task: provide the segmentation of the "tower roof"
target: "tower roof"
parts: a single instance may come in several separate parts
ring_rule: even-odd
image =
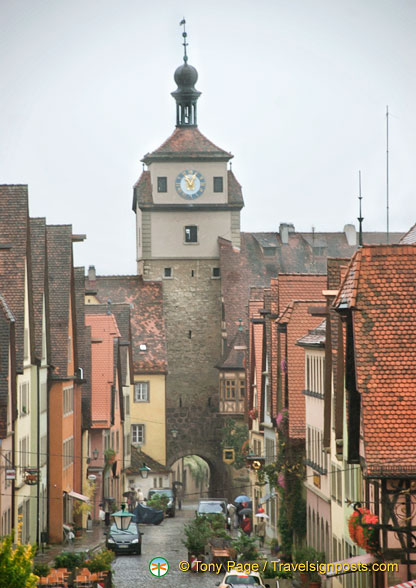
[[[142,160],[147,165],[155,161],[170,161],[187,160],[208,161],[212,160],[223,161],[229,161],[234,155],[218,147],[204,136],[197,127],[192,126],[184,127],[179,126],[174,131],[170,137],[158,148],[154,151],[145,155]]]

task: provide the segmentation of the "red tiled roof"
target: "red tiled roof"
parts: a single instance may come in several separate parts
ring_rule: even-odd
[[[316,299],[314,300],[292,300],[277,322],[280,323],[287,323],[287,352],[286,367],[288,375],[289,404],[288,408],[289,418],[289,436],[293,439],[305,439],[305,433],[306,419],[305,410],[305,399],[303,392],[305,385],[305,354],[303,349],[297,345],[297,341],[309,330],[317,328],[322,321],[322,317],[312,316],[309,312],[310,307],[315,305],[321,307],[323,302]]]
[[[316,300],[322,298],[322,292],[326,287],[327,279],[325,274],[279,274],[278,279],[278,307],[280,312],[284,311],[290,302],[294,300],[299,300],[312,299]]]
[[[154,151],[145,155],[142,160],[146,165],[153,161],[180,160],[216,160],[227,161],[234,156],[230,153],[225,151],[214,144],[203,135],[197,127],[177,127],[169,138],[158,148]]]
[[[85,324],[91,328],[91,361],[92,365],[91,384],[91,411],[92,427],[107,428],[111,425],[111,415],[112,385],[116,383],[114,379],[115,356],[114,349],[114,339],[120,335],[114,315],[110,314],[86,314],[85,319]]]
[[[340,292],[335,302],[337,308],[352,308],[357,388],[361,395],[362,417],[366,468],[369,475],[395,475],[416,473],[416,429],[415,408],[416,386],[416,320],[414,311],[416,304],[416,245],[391,245],[385,246],[362,247],[353,257]]]
[[[97,276],[95,285],[98,298],[102,303],[106,303],[109,298],[112,303],[126,303],[130,305],[131,313],[131,326],[133,349],[133,367],[135,373],[165,373],[167,369],[167,361],[166,338],[163,310],[163,300],[162,283],[154,281],[144,281],[140,276]],[[140,345],[145,345],[146,349],[140,349]],[[88,290],[88,278],[85,286]]]
[[[263,347],[264,325],[262,322],[251,322],[249,329],[249,359],[246,380],[248,384],[248,405],[250,409],[256,405],[260,416],[262,413],[262,383],[263,361]],[[264,307],[264,290],[256,288],[250,292],[249,311],[249,320],[263,319],[259,311]],[[256,383],[256,399],[254,396],[254,383]]]

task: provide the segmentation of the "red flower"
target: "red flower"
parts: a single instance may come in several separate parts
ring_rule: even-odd
[[[378,524],[378,516],[372,513],[368,509],[362,508],[357,509],[361,514],[361,518],[356,510],[351,515],[348,522],[349,533],[352,540],[360,547],[368,552],[374,552],[377,548],[377,531],[371,526],[366,525],[374,525]]]

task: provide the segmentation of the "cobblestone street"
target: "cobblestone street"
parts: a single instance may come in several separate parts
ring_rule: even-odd
[[[184,537],[183,527],[193,517],[196,505],[187,504],[182,511],[177,510],[175,518],[166,518],[160,526],[142,526],[143,538],[142,555],[117,556],[113,564],[113,581],[116,588],[136,588],[156,586],[160,588],[178,588],[192,586],[200,588],[212,588],[222,578],[222,574],[218,576],[210,573],[197,574],[188,572],[181,572],[178,565],[180,561],[187,560],[187,553],[182,541]],[[165,558],[169,563],[170,568],[168,573],[162,578],[153,577],[149,571],[149,564],[151,560],[158,556]]]

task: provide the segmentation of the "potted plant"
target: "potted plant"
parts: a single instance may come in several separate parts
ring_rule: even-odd
[[[295,561],[299,564],[308,564],[309,566],[313,563],[317,566],[322,563],[325,563],[325,554],[316,550],[311,547],[303,547],[295,551]],[[300,578],[302,582],[302,586],[307,586],[310,588],[317,588],[321,586],[321,577],[318,571],[306,570],[300,573]]]
[[[278,541],[277,538],[272,538],[270,543],[270,547],[271,555],[276,556],[277,556],[281,549]]]
[[[376,553],[379,547],[378,542],[377,529],[372,525],[377,525],[379,521],[378,516],[370,512],[368,509],[361,507],[354,511],[351,515],[348,522],[349,533],[352,540],[360,547],[369,553]]]
[[[237,551],[239,563],[254,561],[259,558],[259,553],[256,546],[256,538],[247,536],[245,533],[240,532],[238,539],[234,540],[232,543],[233,548]]]
[[[115,449],[109,448],[104,451],[105,462],[110,465],[114,463],[116,455]]]
[[[211,534],[211,528],[208,521],[203,517],[196,517],[194,520],[187,524],[184,528],[186,538],[182,541],[188,552],[188,560],[191,564],[192,557],[197,557],[203,555],[205,551],[205,547]]]
[[[268,562],[266,566],[262,567],[264,579],[266,580],[273,579],[279,579],[279,588],[290,588],[292,585],[293,573],[290,568],[290,564],[286,564],[287,570],[281,568],[285,568],[285,563],[279,561],[274,563]]]

